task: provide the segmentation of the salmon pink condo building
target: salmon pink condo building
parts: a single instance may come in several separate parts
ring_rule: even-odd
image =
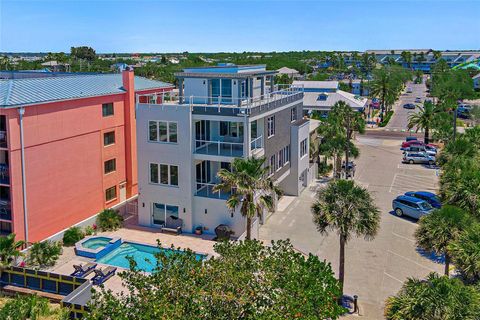
[[[137,170],[136,123],[135,114],[136,96],[173,89],[173,85],[136,76],[128,70],[120,74],[87,74],[20,72],[0,72],[0,235],[15,233],[17,238],[33,242],[56,236],[69,227],[83,222],[93,217],[105,208],[118,207],[138,194]]]

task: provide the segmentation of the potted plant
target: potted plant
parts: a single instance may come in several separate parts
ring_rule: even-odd
[[[203,230],[202,226],[197,226],[195,229],[195,234],[198,235],[202,235]]]

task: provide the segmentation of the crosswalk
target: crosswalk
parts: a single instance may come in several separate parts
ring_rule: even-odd
[[[410,130],[397,128],[385,128],[384,131],[401,132],[419,133],[423,133],[425,131],[422,129],[417,130],[419,131],[414,130]]]

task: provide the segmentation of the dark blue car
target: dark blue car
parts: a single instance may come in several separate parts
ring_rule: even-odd
[[[437,195],[433,193],[425,191],[412,191],[404,193],[407,196],[414,197],[425,201],[429,203],[432,207],[437,208],[441,208],[441,202]]]

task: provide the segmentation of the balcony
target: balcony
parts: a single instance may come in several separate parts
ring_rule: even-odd
[[[251,141],[250,146],[252,154],[256,154],[257,155],[262,152],[264,151],[263,140],[263,136],[260,136],[252,140]]]
[[[0,184],[7,185],[11,184],[10,183],[9,174],[9,168],[7,164],[1,164],[0,162]]]
[[[11,210],[11,206],[10,201],[6,200],[0,200],[0,220],[7,220],[11,221],[12,219]]]
[[[195,153],[198,154],[218,156],[233,157],[243,157],[244,150],[243,143],[233,142],[212,141],[200,140],[195,140]]]
[[[277,90],[258,96],[237,98],[217,96],[218,97],[186,96],[180,96],[178,92],[162,92],[143,95],[137,95],[137,104],[172,106],[184,105],[189,106],[193,114],[231,116],[236,116],[240,114],[255,116],[281,107],[293,102],[302,101],[303,97],[303,87],[293,87],[289,86],[277,86]]]
[[[197,189],[195,193],[195,197],[196,196],[211,198],[223,200],[227,200],[230,196],[232,192],[226,192],[222,191],[214,192],[213,189],[216,184],[212,183],[198,183],[197,181],[196,186],[197,184]]]
[[[7,148],[7,135],[6,131],[0,130],[0,148]]]

